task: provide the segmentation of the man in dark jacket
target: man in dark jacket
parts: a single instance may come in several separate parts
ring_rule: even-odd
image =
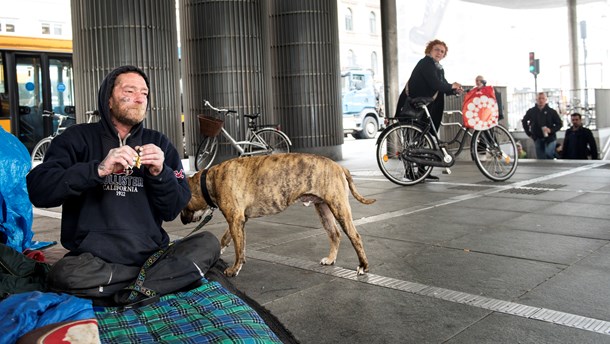
[[[562,126],[562,121],[557,112],[553,109],[549,107],[547,103],[548,99],[544,91],[537,94],[536,105],[528,110],[522,120],[523,128],[526,134],[534,140],[537,159],[552,159],[556,157],[556,132],[560,130]]]
[[[587,128],[583,127],[582,122],[582,117],[580,113],[573,113],[571,116],[571,120],[572,126],[565,132],[565,136],[562,147],[562,158],[567,159],[581,159],[585,160],[590,158],[594,160],[598,159],[598,151],[596,142],[592,132]]]
[[[80,124],[70,127],[54,139],[42,163],[28,173],[27,184],[31,202],[38,207],[53,207],[62,206],[61,243],[69,252],[57,265],[68,258],[80,257],[81,262],[68,268],[51,270],[50,285],[55,281],[57,289],[66,289],[64,282],[81,280],[87,272],[77,267],[93,266],[88,260],[94,259],[102,266],[107,263],[125,273],[114,273],[112,282],[121,282],[98,296],[104,296],[133,282],[144,263],[152,255],[170,244],[169,236],[162,227],[162,222],[174,220],[189,200],[191,196],[179,154],[165,135],[143,127],[149,100],[149,82],[145,73],[135,66],[121,66],[107,75],[99,88],[98,103],[101,120],[97,123]],[[192,262],[202,274],[218,259],[220,246],[215,236],[208,232],[200,234],[202,247],[197,260]],[[171,250],[180,252],[179,243]],[[120,274],[125,281],[115,281]],[[163,265],[163,258],[155,264]],[[71,289],[79,287],[72,282]]]

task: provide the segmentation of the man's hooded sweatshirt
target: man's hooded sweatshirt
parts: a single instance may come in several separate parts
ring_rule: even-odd
[[[142,70],[132,66],[124,66],[116,69],[106,76],[99,89],[98,102],[101,119],[98,123],[79,124],[71,126],[53,140],[44,158],[44,162],[33,169],[27,176],[27,183],[30,200],[37,207],[53,207],[62,206],[61,243],[73,255],[88,252],[109,262],[135,266],[141,266],[149,256],[169,243],[169,238],[162,226],[162,222],[174,220],[190,199],[191,194],[185,178],[180,156],[167,137],[156,131],[144,128],[142,123],[134,126],[128,136],[122,141],[112,123],[108,102],[117,76],[126,72],[137,72],[143,76],[148,87],[149,80]],[[117,172],[103,178],[98,175],[98,166],[111,149],[126,145],[134,147],[153,143],[163,150],[165,157],[163,171],[157,176],[152,176],[145,166]]]

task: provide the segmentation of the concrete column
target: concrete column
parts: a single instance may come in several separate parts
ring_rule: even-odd
[[[271,56],[273,95],[273,106],[282,126],[292,141],[294,151],[305,151],[323,155],[339,161],[342,157],[343,132],[342,121],[340,75],[340,65],[337,2],[325,0],[301,0],[297,1],[269,0],[270,24],[269,28]]]
[[[402,90],[398,84],[399,82],[397,35],[396,0],[380,0],[382,36],[384,75],[384,88],[385,112],[387,117],[393,117],[395,112],[396,105],[399,95]]]
[[[572,85],[572,89],[577,93],[580,89],[579,64],[578,34],[577,15],[577,0],[567,0],[568,16],[569,40],[570,54],[570,58]]]
[[[184,108],[186,129],[187,153],[190,157],[195,155],[200,136],[197,114],[214,114],[203,107],[203,99],[209,100],[211,104],[218,108],[234,109],[243,114],[259,112],[263,115],[259,123],[278,123],[267,109],[265,98],[267,91],[264,76],[266,68],[266,56],[262,49],[265,39],[264,29],[265,25],[263,13],[265,0],[220,0],[216,1],[180,0],[179,11],[180,15]],[[237,141],[244,140],[246,131],[246,118],[227,117],[223,126]],[[237,152],[222,138],[216,162],[235,156]]]
[[[177,48],[177,27],[174,0],[71,0],[71,10],[73,35],[75,98],[78,122],[85,122],[85,111],[97,109],[97,94],[100,83],[108,72],[121,65],[134,65],[145,71],[150,79],[151,89],[151,98],[148,116],[144,123],[146,127],[158,130],[167,135],[180,153],[182,145],[178,55]]]

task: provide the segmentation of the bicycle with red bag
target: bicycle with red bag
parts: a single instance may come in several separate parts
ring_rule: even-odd
[[[508,130],[498,123],[499,113],[494,91],[491,86],[475,87],[465,95],[462,111],[462,123],[442,123],[441,126],[454,125],[460,128],[452,139],[447,141],[441,140],[430,116],[428,106],[435,98],[429,97],[408,98],[399,116],[389,119],[392,123],[382,132],[377,141],[377,163],[384,176],[394,183],[405,186],[417,184],[425,180],[434,167],[445,168],[447,174],[451,173],[450,167],[454,165],[458,156],[469,141],[471,156],[481,173],[493,181],[504,181],[512,177],[518,167],[518,155],[516,142]],[[458,143],[457,151],[453,152],[448,146]]]

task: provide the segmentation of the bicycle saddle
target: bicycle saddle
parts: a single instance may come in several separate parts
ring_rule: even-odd
[[[251,119],[255,119],[255,118],[259,117],[260,113],[256,113],[252,114],[244,114],[243,116]]]
[[[414,98],[410,98],[409,101],[412,106],[416,108],[420,108],[424,105],[427,105],[431,103],[435,99],[432,97],[416,97]]]

